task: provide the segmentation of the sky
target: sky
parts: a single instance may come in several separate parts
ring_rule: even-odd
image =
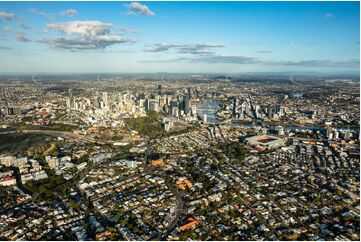
[[[360,64],[360,2],[0,2],[0,72],[51,73],[120,73],[145,72],[213,73],[274,72],[310,72],[333,73],[352,73],[359,72]]]

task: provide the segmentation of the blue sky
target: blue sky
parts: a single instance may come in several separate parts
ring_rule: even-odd
[[[0,72],[193,72],[224,72],[228,73],[249,72],[290,72],[294,71],[331,72],[352,72],[359,71],[359,62],[360,10],[359,2],[0,2]]]

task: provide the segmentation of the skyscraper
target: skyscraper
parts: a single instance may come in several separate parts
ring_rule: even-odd
[[[67,101],[66,99],[67,104],[67,108],[69,109],[74,108],[74,100],[73,93],[73,89],[69,89],[68,92],[68,96],[69,94]]]
[[[187,95],[186,94],[183,98],[183,109],[185,114],[188,114],[189,112],[189,96]]]
[[[189,87],[187,91],[188,97],[190,101],[192,96],[192,91],[190,87]]]
[[[107,109],[109,108],[108,99],[107,92],[103,92],[102,95],[102,100],[104,104],[104,108]]]
[[[236,118],[237,106],[237,97],[233,97],[233,102],[232,117],[235,118]]]
[[[96,109],[100,108],[99,107],[99,100],[97,96],[96,95],[93,99],[93,107]]]
[[[157,91],[158,89],[158,95],[160,95],[161,97],[162,93],[162,85],[159,84],[158,87]]]
[[[148,99],[148,106],[149,104],[148,109],[150,111],[154,111],[158,112],[159,110],[159,106],[158,102],[154,99]]]
[[[267,109],[268,113],[266,114],[268,114],[268,118],[271,119],[273,118],[273,108],[270,106],[268,106],[268,111]]]
[[[73,99],[73,89],[70,89],[68,90],[69,94],[69,98],[72,99]]]

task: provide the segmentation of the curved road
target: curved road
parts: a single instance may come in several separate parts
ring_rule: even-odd
[[[170,179],[166,176],[164,174],[160,174],[165,181],[165,182],[167,186],[175,196],[177,200],[177,205],[175,213],[171,220],[168,223],[166,230],[159,236],[161,240],[166,240],[169,235],[175,228],[179,219],[181,216],[184,208],[184,204],[182,196],[179,193],[177,189]],[[153,139],[146,138],[146,145],[147,149],[145,155],[145,171],[150,173],[152,171],[150,170],[149,169],[149,162],[148,158],[151,154],[151,144],[153,141]]]
[[[179,219],[181,216],[184,209],[184,204],[182,196],[179,194],[177,189],[174,185],[169,179],[165,179],[166,184],[174,195],[175,195],[178,202],[174,217],[173,216],[172,220],[168,223],[167,228],[162,234],[160,237],[161,240],[166,240],[169,235],[175,228]]]

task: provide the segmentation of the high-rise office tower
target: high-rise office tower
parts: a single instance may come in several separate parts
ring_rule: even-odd
[[[68,92],[68,97],[66,101],[67,103],[67,108],[69,109],[74,108],[74,102],[73,89],[69,89]]]
[[[72,101],[73,97],[73,89],[69,89],[68,91],[69,93],[69,97]]]
[[[190,87],[189,87],[187,91],[188,97],[190,101],[192,96],[192,91]]]
[[[185,114],[188,114],[189,112],[189,96],[187,95],[183,97],[183,109]]]
[[[237,107],[237,97],[233,97],[233,102],[232,117],[235,118],[236,117]]]
[[[100,108],[99,107],[99,101],[97,96],[96,95],[93,99],[93,107],[96,109]]]
[[[70,99],[68,95],[65,99],[66,99],[66,105],[67,109],[70,109],[71,107]]]
[[[171,108],[176,107],[178,108],[179,106],[177,101],[175,100],[171,100],[170,102],[170,106]]]
[[[267,115],[268,113],[268,118],[271,119],[273,118],[273,110],[271,106],[269,106],[267,111],[268,111]]]
[[[195,105],[191,107],[191,112],[194,119],[197,119],[197,109]]]
[[[102,95],[102,99],[104,106],[105,109],[108,109],[109,107],[108,99],[107,92],[103,92]]]
[[[162,93],[162,85],[159,84],[158,87],[157,91],[158,89],[158,95],[160,95],[161,97]]]
[[[154,99],[148,99],[149,104],[148,108],[149,106],[148,110],[150,111],[154,111],[158,112],[159,110],[159,106],[158,102]]]

